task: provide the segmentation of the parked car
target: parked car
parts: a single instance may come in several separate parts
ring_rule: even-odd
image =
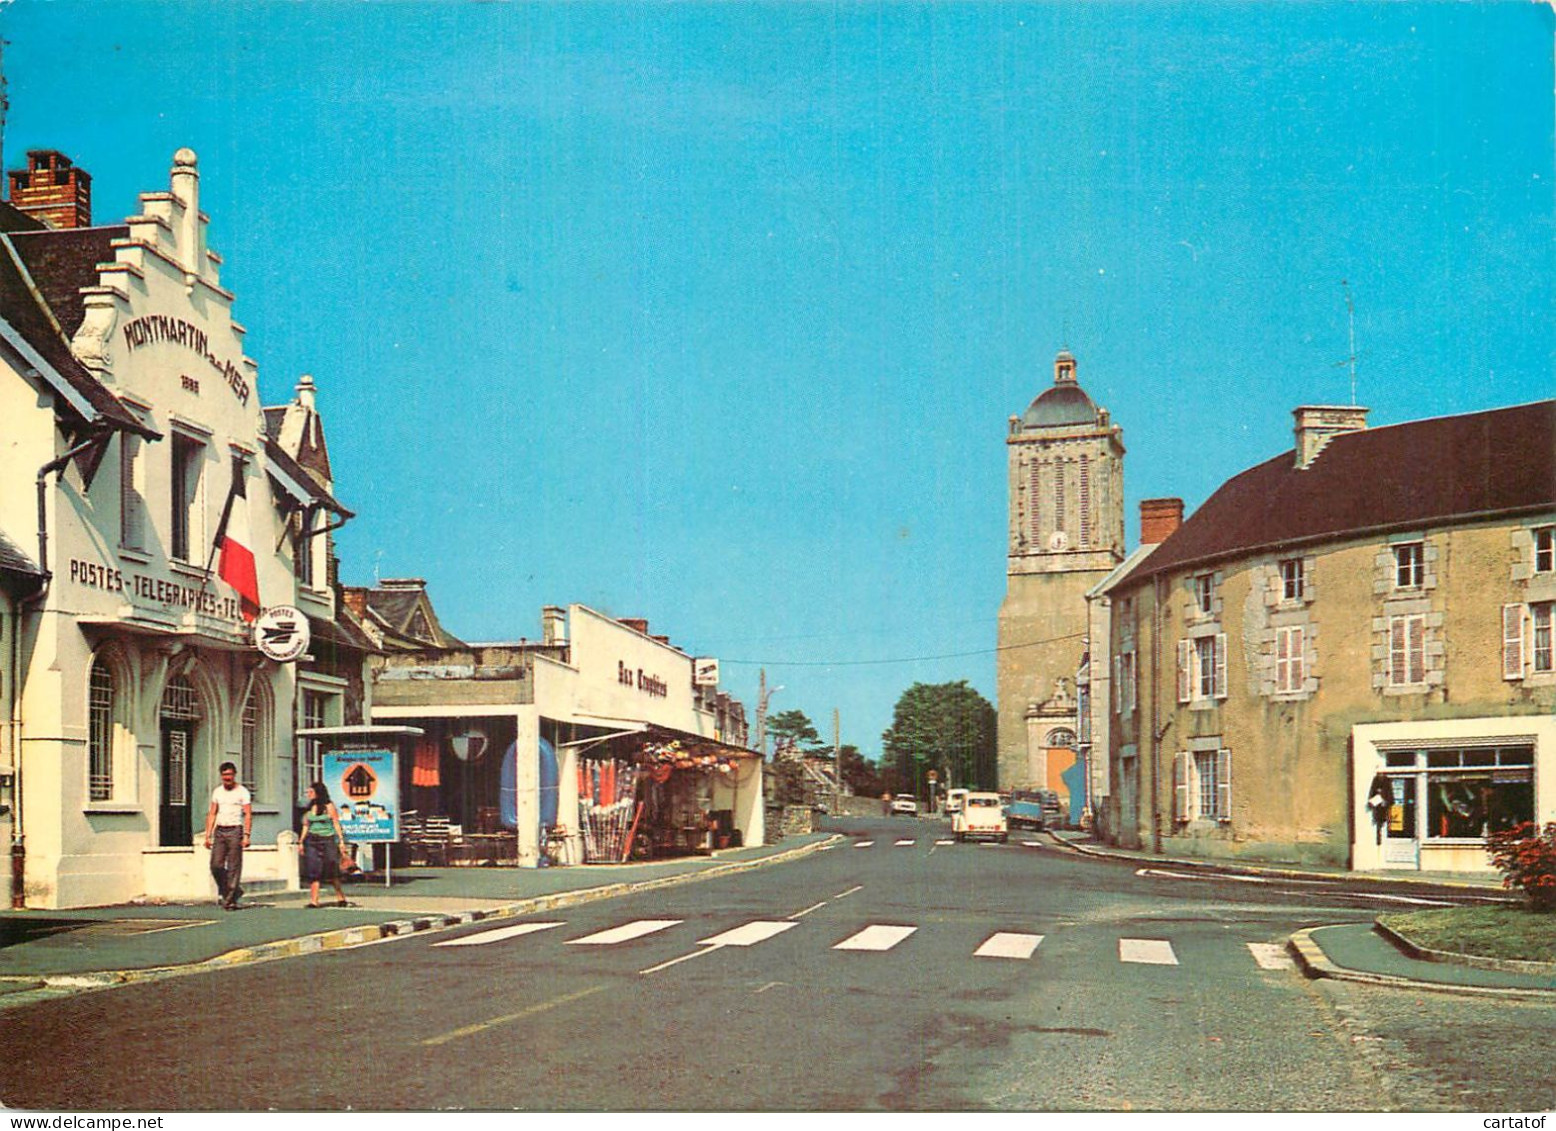
[[[917,816],[919,811],[917,799],[913,795],[907,794],[897,794],[890,803],[890,814],[895,815],[904,815]]]
[[[998,794],[991,792],[968,792],[961,810],[953,817],[952,826],[954,839],[961,842],[971,839],[990,839],[1005,843],[1008,838],[1008,826],[1005,810]]]
[[[965,799],[970,791],[965,788],[957,787],[947,790],[944,808],[944,813],[948,816],[952,816],[962,810]]]

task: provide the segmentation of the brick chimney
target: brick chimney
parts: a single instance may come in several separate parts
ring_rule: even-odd
[[[1184,505],[1181,498],[1172,497],[1140,500],[1140,541],[1142,545],[1154,545],[1162,542],[1179,528],[1182,522]]]
[[[619,623],[644,635],[648,635],[648,620],[640,618],[620,618]]]
[[[56,229],[91,227],[91,176],[74,165],[68,157],[56,150],[29,150],[27,170],[11,170],[8,174],[10,203],[20,211]]]
[[[1304,406],[1293,410],[1294,422],[1296,467],[1303,470],[1310,465],[1333,437],[1344,433],[1365,430],[1369,409],[1355,406]]]

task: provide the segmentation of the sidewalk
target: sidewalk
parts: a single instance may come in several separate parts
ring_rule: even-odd
[[[1488,960],[1454,961],[1454,956],[1438,954],[1432,960],[1412,954],[1368,923],[1346,923],[1300,931],[1290,939],[1290,950],[1308,977],[1483,996],[1556,999],[1556,964],[1498,963]],[[1160,870],[1174,870],[1197,874],[1237,876],[1272,882],[1283,880],[1311,884],[1343,884],[1349,891],[1372,890],[1386,897],[1391,891],[1438,892],[1462,899],[1466,894],[1483,895],[1487,900],[1514,901],[1501,886],[1499,877],[1414,872],[1364,873],[1320,866],[1263,865],[1168,857],[1136,850],[1119,849],[1096,842],[1087,833],[1059,830],[1047,833],[1060,846],[1085,855],[1123,860]]]
[[[387,887],[381,874],[345,884],[350,907],[307,908],[307,891],[247,895],[238,911],[225,912],[214,902],[117,906],[70,910],[0,911],[0,996],[39,988],[115,984],[354,945],[486,919],[498,919],[737,872],[804,856],[832,838],[826,833],[787,837],[776,845],[724,850],[710,856],[621,865],[585,865],[536,869],[473,867],[400,869]],[[320,900],[334,896],[326,884]]]

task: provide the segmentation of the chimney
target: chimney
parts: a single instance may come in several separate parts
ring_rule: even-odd
[[[341,598],[350,612],[360,619],[366,617],[366,589],[357,587],[341,587]]]
[[[541,640],[544,645],[554,645],[566,642],[565,610],[558,606],[544,606],[541,613],[542,636]]]
[[[383,578],[378,582],[376,587],[380,590],[395,591],[421,591],[426,589],[426,580],[421,578]]]
[[[1309,467],[1331,439],[1340,434],[1364,430],[1369,409],[1355,406],[1304,406],[1293,410],[1296,466],[1300,470]]]
[[[1140,541],[1142,545],[1153,545],[1161,543],[1181,526],[1183,515],[1183,502],[1181,498],[1172,497],[1140,500]]]
[[[91,226],[91,177],[87,172],[74,166],[69,158],[56,150],[29,150],[27,170],[11,170],[8,174],[10,203],[20,211],[56,229],[86,228]]]
[[[649,623],[647,619],[635,618],[620,618],[619,623],[642,634],[647,635]]]
[[[305,374],[300,377],[296,389],[296,400],[299,405],[311,411],[315,409],[315,383],[311,375]]]

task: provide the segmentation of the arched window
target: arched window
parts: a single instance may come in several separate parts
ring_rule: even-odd
[[[260,679],[256,676],[252,682],[240,715],[240,756],[238,765],[240,782],[257,798],[260,794],[260,788],[270,752],[270,714],[268,697]]]
[[[107,662],[99,658],[94,661],[90,674],[89,689],[88,748],[88,795],[91,802],[112,800],[114,790],[114,743],[117,706],[117,683],[113,670]]]

